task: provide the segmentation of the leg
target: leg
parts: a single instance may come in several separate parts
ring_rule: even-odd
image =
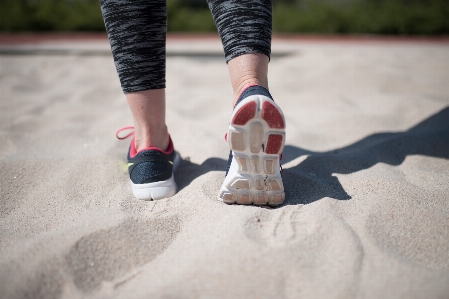
[[[209,4],[219,31],[224,47],[234,93],[234,110],[231,116],[227,138],[231,149],[225,178],[219,193],[219,198],[226,203],[249,204],[278,206],[283,203],[285,197],[280,168],[280,155],[283,149],[285,138],[285,121],[281,110],[273,100],[268,90],[268,82],[267,77],[269,56],[271,51],[271,0],[210,0]]]
[[[234,107],[241,93],[248,87],[254,85],[262,86],[268,90],[268,65],[269,59],[266,55],[259,53],[248,53],[236,57],[229,61],[228,66],[234,95],[232,104]]]
[[[174,170],[180,162],[180,158],[174,150],[165,122],[165,51],[167,20],[165,0],[136,0],[132,1],[124,0],[100,0],[101,8],[119,78],[133,116],[135,135],[130,147],[128,155],[128,167],[133,193],[137,198],[146,200],[166,198],[174,195],[177,189],[173,174]]]
[[[145,148],[155,147],[163,150],[167,149],[169,141],[169,136],[165,120],[165,89],[155,89],[128,93],[126,96],[128,103],[133,115],[135,134],[134,142],[137,152]]]
[[[168,145],[168,134],[165,122],[165,62],[166,24],[167,20],[165,0],[139,0],[130,2],[125,0],[101,0],[101,9],[110,41],[111,47],[120,81],[133,115],[135,130],[135,146],[138,151],[144,148],[155,147],[165,150]]]
[[[228,64],[231,81],[234,93],[233,104],[237,101],[239,95],[245,88],[251,85],[260,85],[268,90],[268,82],[267,78],[269,57],[271,52],[271,31],[272,15],[271,17],[272,5],[271,0],[208,0],[209,7],[213,16],[224,47],[226,61]]]

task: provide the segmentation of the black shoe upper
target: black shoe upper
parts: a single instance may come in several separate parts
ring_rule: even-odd
[[[128,155],[128,170],[131,181],[135,184],[141,184],[152,183],[166,180],[170,178],[173,172],[173,166],[176,153],[174,149],[170,155],[156,150],[145,150],[138,153],[135,157],[131,158],[129,150]]]
[[[247,88],[240,94],[239,98],[236,103],[234,107],[234,108],[244,99],[250,96],[255,95],[261,95],[266,96],[273,100],[274,102],[273,98],[270,93],[267,89],[261,86],[257,85],[253,86],[251,86]]]

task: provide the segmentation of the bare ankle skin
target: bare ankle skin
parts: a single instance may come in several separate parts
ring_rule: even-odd
[[[135,135],[135,145],[137,152],[145,148],[154,147],[158,148],[162,150],[166,150],[169,143],[169,135],[165,120],[165,89],[157,89],[153,90],[149,90],[127,93],[126,97],[133,116]]]
[[[259,85],[265,87],[268,91],[268,65],[269,59],[266,55],[258,53],[248,53],[235,57],[228,62],[228,68],[234,95],[232,105],[234,106],[241,92],[247,87],[253,85]]]

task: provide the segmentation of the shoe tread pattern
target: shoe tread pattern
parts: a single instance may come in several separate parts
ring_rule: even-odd
[[[282,204],[285,198],[283,182],[279,172],[279,156],[282,152],[285,139],[285,122],[281,111],[274,103],[267,98],[257,97],[238,108],[232,119],[230,128],[228,133],[229,143],[235,159],[239,166],[239,169],[234,179],[226,186],[229,191],[221,193],[221,199],[226,203],[248,204],[261,205],[278,206]]]

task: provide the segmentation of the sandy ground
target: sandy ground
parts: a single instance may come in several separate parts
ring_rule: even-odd
[[[275,40],[270,68],[270,90],[286,115],[287,136],[283,162],[286,203],[275,209],[246,206],[229,206],[216,200],[223,177],[229,148],[223,139],[231,109],[231,88],[219,41],[215,39],[171,39],[168,43],[167,78],[168,127],[184,162],[176,173],[179,192],[171,198],[152,202],[140,201],[132,197],[124,160],[130,142],[115,140],[115,130],[131,124],[131,115],[121,90],[107,42],[100,40],[1,45],[0,53],[0,298],[385,298],[449,298],[449,43],[415,42],[367,42]]]

